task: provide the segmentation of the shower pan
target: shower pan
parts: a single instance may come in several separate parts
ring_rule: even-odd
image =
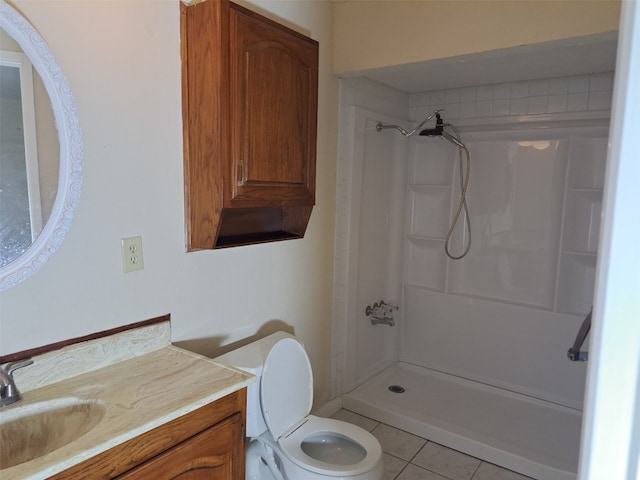
[[[537,479],[549,479],[566,480],[575,479],[575,470],[578,462],[581,419],[579,411],[433,370],[399,362],[343,397],[343,407],[443,445]]]

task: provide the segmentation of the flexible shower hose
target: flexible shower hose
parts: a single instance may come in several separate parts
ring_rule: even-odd
[[[468,253],[471,246],[471,226],[468,207],[466,200],[466,196],[469,182],[470,170],[470,155],[467,146],[458,146],[459,157],[460,181],[460,185],[461,191],[459,204],[445,239],[445,252],[448,257],[454,260],[463,259]],[[450,250],[450,243],[453,231],[460,218],[463,211],[465,217],[468,234],[466,244],[463,251],[460,255],[453,255]],[[452,128],[456,134],[456,136],[459,140],[460,136],[458,130],[451,124],[445,124],[445,126]],[[463,150],[466,158],[466,171],[464,167]]]

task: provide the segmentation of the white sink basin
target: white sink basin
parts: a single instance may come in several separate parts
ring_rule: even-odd
[[[62,398],[32,404],[16,405],[0,409],[0,469],[6,469],[40,457],[60,448],[79,438],[96,426],[104,416],[106,410],[104,405],[100,402],[71,398]]]

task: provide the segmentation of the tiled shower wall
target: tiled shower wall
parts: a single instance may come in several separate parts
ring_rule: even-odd
[[[611,105],[614,72],[606,72],[596,74],[517,82],[434,91],[411,95],[410,100],[410,116],[413,121],[419,121],[435,109],[444,109],[442,116],[448,121],[473,118],[590,112],[610,111]]]

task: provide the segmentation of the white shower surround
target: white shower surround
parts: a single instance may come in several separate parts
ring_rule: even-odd
[[[604,152],[606,141],[612,73],[453,90],[408,96],[363,79],[343,81],[341,95],[340,156],[338,178],[338,212],[336,246],[336,279],[334,307],[338,353],[338,394],[347,392],[399,361],[437,371],[495,387],[494,392],[513,392],[556,404],[561,412],[579,415],[584,391],[585,365],[569,362],[565,355],[574,338],[591,298],[597,246]],[[473,154],[469,204],[475,225],[479,220],[477,207],[488,207],[476,194],[491,186],[491,179],[482,173],[482,164],[496,146],[517,148],[518,142],[555,142],[547,161],[545,207],[553,207],[555,221],[545,233],[546,250],[531,265],[547,260],[537,285],[543,288],[511,298],[497,281],[467,280],[482,271],[482,263],[463,272],[460,264],[445,259],[442,240],[456,202],[453,166],[455,150],[437,139],[404,139],[396,131],[375,132],[376,122],[413,124],[435,109],[444,107],[443,118],[459,126]],[[401,304],[397,328],[369,326],[363,307],[381,299]],[[488,460],[543,478],[572,478],[571,468],[532,469],[496,448]],[[482,259],[486,239],[474,232],[474,248],[468,260]],[[416,158],[424,159],[427,150],[449,157],[444,161],[413,163]],[[529,201],[535,193],[526,176],[519,179]],[[568,446],[567,462],[577,462],[577,444]],[[534,205],[533,218],[543,221],[545,205]],[[414,432],[428,434],[429,428],[420,430],[416,418]],[[577,430],[566,435],[579,441],[579,421]],[[357,408],[357,403],[344,396],[343,402]],[[485,451],[469,448],[468,453],[479,455]],[[393,421],[394,413],[381,420]],[[455,441],[454,448],[466,449]],[[414,205],[419,214],[412,217]]]

